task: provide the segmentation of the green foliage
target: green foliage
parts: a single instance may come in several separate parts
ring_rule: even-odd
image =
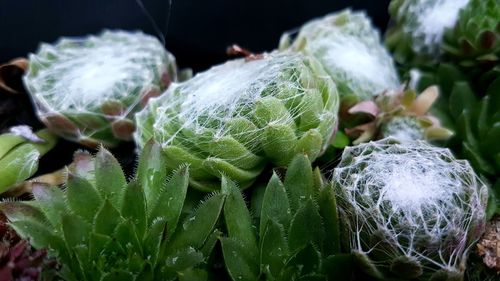
[[[39,158],[53,148],[57,142],[57,138],[46,129],[44,129],[37,132],[36,137],[40,140],[38,142],[30,141],[21,136],[11,133],[7,133],[0,135],[0,194],[7,191],[34,175],[38,169],[38,164]]]
[[[63,267],[59,275],[66,280],[206,280],[207,275],[202,266],[213,247],[214,239],[211,239],[217,221],[225,199],[225,195],[214,194],[201,203],[198,208],[185,218],[180,217],[186,197],[189,175],[188,166],[180,166],[169,178],[163,171],[164,155],[156,153],[161,149],[157,143],[149,142],[140,156],[137,177],[127,183],[117,160],[106,149],[101,149],[93,160],[94,168],[84,176],[77,173],[69,174],[64,191],[52,186],[36,185],[33,190],[35,201],[2,203],[1,208],[8,218],[12,227],[23,237],[29,239],[35,248],[48,248],[51,255],[56,257]]]
[[[227,196],[223,213],[228,236],[220,239],[226,268],[232,280],[348,280],[352,272],[351,256],[340,254],[340,246],[335,198],[331,184],[323,184],[314,178],[318,175],[311,169],[311,164],[307,156],[301,154],[294,157],[288,168],[283,183],[275,172],[265,189],[260,210],[252,210],[260,214],[260,221],[255,223],[240,191],[235,183],[224,177],[222,183],[222,192]]]

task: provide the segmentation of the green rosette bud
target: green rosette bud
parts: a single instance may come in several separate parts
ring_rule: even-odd
[[[290,48],[295,51],[299,51],[313,56],[318,59],[337,85],[343,101],[351,105],[357,102],[370,99],[374,96],[380,94],[386,90],[398,88],[400,84],[397,72],[392,58],[382,43],[379,32],[374,28],[366,14],[362,12],[353,12],[349,9],[340,12],[329,14],[324,17],[310,21],[301,27],[296,37],[292,42],[290,34],[283,35],[281,42],[281,48]]]
[[[133,114],[144,106],[150,97],[159,95],[172,81],[176,80],[176,71],[175,58],[165,50],[162,44],[156,38],[139,32],[105,31],[98,35],[81,38],[63,38],[54,44],[41,44],[36,54],[29,55],[29,66],[24,78],[24,82],[34,102],[38,116],[50,130],[65,138],[94,148],[100,143],[110,147],[117,145],[119,141],[132,139],[132,134],[135,129]]]
[[[160,142],[171,166],[186,163],[190,165],[192,186],[207,191],[218,188],[222,173],[236,181],[243,188],[249,186],[261,172],[268,163],[280,166],[287,165],[297,153],[307,154],[312,160],[323,153],[336,129],[339,99],[335,85],[320,65],[314,58],[295,53],[283,52],[274,52],[253,60],[243,59],[234,60],[212,68],[183,83],[173,85],[161,96],[152,100],[147,107],[136,115],[138,129],[135,135],[137,143],[141,148],[151,137]]]
[[[432,146],[422,141],[401,144],[397,140],[389,138],[352,147],[345,148],[340,164],[333,172],[334,186],[337,196],[341,226],[346,248],[350,249],[355,256],[358,264],[366,273],[385,280],[395,278],[401,278],[415,280],[462,280],[469,251],[484,232],[488,188],[477,176],[467,161],[455,159],[449,150]]]

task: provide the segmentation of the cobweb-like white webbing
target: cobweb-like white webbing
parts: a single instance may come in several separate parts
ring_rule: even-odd
[[[364,98],[368,98],[381,93],[385,90],[399,88],[399,78],[392,58],[382,44],[379,33],[372,25],[369,19],[364,13],[347,11],[328,15],[323,18],[311,21],[304,26],[298,36],[297,44],[302,44],[302,40],[306,40],[304,49],[318,58],[337,83],[345,84],[350,90]]]
[[[82,38],[64,38],[53,45],[42,43],[37,53],[30,55],[31,65],[35,65],[37,69],[32,69],[25,81],[30,90],[44,110],[60,112],[69,111],[81,112],[94,111],[106,100],[116,100],[127,106],[135,105],[139,100],[141,92],[147,87],[159,83],[159,75],[167,71],[166,67],[168,60],[173,60],[156,38],[139,32],[105,31],[101,35]]]
[[[377,234],[383,234],[385,241],[392,245],[392,253],[388,252],[388,256],[407,256],[437,268],[443,268],[457,270],[466,257],[468,248],[479,237],[484,218],[487,193],[486,187],[476,176],[468,162],[454,159],[449,150],[431,146],[421,141],[405,144],[393,144],[394,140],[385,139],[378,141],[347,148],[338,167],[334,171],[334,179],[339,187],[339,205],[344,213],[351,239],[351,249],[367,253],[378,247],[365,239]]]
[[[285,52],[266,54],[260,59],[253,60],[237,59],[214,67],[207,71],[198,74],[187,82],[172,85],[162,96],[150,101],[149,108],[137,115],[138,120],[148,120],[150,114],[154,115],[151,133],[146,126],[141,126],[136,136],[140,140],[145,135],[154,135],[164,146],[173,144],[188,147],[192,153],[196,153],[198,148],[203,158],[208,156],[225,158],[230,156],[213,155],[213,151],[205,147],[227,136],[235,138],[253,153],[259,154],[258,139],[262,139],[262,127],[276,125],[285,125],[294,130],[298,138],[305,132],[321,123],[328,124],[321,129],[324,136],[333,132],[336,123],[335,115],[338,108],[338,97],[330,77],[323,72],[314,73],[314,67],[308,64],[308,59],[300,54]],[[318,124],[305,124],[301,119],[303,112],[310,107],[314,109]],[[263,111],[268,110],[268,120],[258,120],[256,112],[260,106]]]
[[[453,28],[458,19],[459,11],[467,5],[470,0],[411,0],[398,12],[409,14],[404,27],[404,31],[412,36],[413,40],[413,47],[416,52],[425,52],[434,55],[439,54],[439,50],[443,37],[444,31],[448,28]]]

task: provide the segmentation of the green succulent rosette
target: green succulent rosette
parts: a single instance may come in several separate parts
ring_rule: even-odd
[[[461,68],[474,83],[479,84],[488,85],[499,76],[500,70],[500,2],[497,0],[470,0],[469,4],[460,11],[458,19],[454,27],[446,30],[444,34],[442,49],[446,57],[445,60],[453,63]]]
[[[468,252],[484,232],[488,189],[477,176],[467,161],[455,159],[449,150],[432,146],[423,141],[401,144],[394,139],[384,139],[379,141],[362,144],[345,149],[339,165],[334,169],[333,178],[343,237],[344,244],[354,255],[360,268],[372,276],[385,280],[463,280],[464,273]]]
[[[367,100],[389,89],[395,89],[399,88],[400,83],[393,59],[385,48],[381,41],[380,35],[364,12],[353,12],[349,9],[339,12],[330,14],[318,19],[313,20],[303,25],[292,41],[291,34],[284,34],[281,40],[280,46],[283,50],[287,48],[314,56],[324,67],[327,72],[337,84],[343,103],[350,105],[363,100]]]
[[[29,66],[23,80],[34,102],[38,116],[51,131],[65,138],[94,148],[100,143],[109,147],[117,145],[119,141],[132,139],[132,134],[135,129],[133,114],[145,105],[149,97],[159,95],[171,82],[176,80],[176,70],[175,59],[156,38],[141,32],[105,31],[98,35],[79,38],[62,38],[54,44],[41,44],[37,52],[29,56]]]
[[[162,148],[154,142],[149,142],[145,147],[140,157],[136,176],[128,183],[118,162],[109,152],[102,148],[95,157],[81,153],[75,156],[75,171],[68,173],[65,189],[38,183],[33,186],[34,201],[13,201],[0,203],[0,209],[8,219],[10,225],[23,239],[28,239],[33,247],[37,249],[47,248],[50,257],[56,258],[61,267],[57,274],[58,280],[83,281],[159,281],[182,280],[207,280],[208,274],[204,263],[214,248],[221,231],[215,229],[226,195],[215,194],[200,202],[196,211],[188,207],[186,212],[189,171],[189,167],[181,166],[171,174],[167,174],[163,164],[165,159],[159,152]]]
[[[218,188],[223,173],[237,182],[243,188],[249,186],[269,163],[280,166],[287,165],[296,154],[305,153],[313,160],[324,151],[336,130],[339,99],[335,84],[315,59],[298,53],[282,52],[273,52],[254,59],[238,59],[214,67],[185,82],[173,85],[161,96],[151,100],[147,107],[136,115],[138,129],[135,135],[136,141],[141,148],[148,139],[153,138],[161,144],[172,168],[182,163],[190,164],[191,185],[201,190],[208,191]]]
[[[439,58],[442,53],[441,48],[445,31],[450,28],[454,27],[459,17],[459,11],[469,3],[469,0],[392,0],[389,7],[389,11],[392,21],[392,26],[390,26],[386,34],[386,44],[393,54],[396,61],[403,65],[409,64],[413,65],[418,64],[424,64],[435,61]]]

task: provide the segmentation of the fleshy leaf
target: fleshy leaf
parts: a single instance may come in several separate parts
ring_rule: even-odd
[[[151,206],[151,211],[149,215],[149,220],[152,221],[159,217],[164,217],[167,221],[168,226],[167,231],[169,236],[173,234],[177,227],[178,222],[187,193],[189,177],[189,171],[187,166],[184,166],[175,172],[163,188],[164,191],[160,193],[155,206]]]
[[[229,274],[233,280],[257,280],[259,273],[259,267],[255,260],[255,256],[251,256],[251,250],[246,247],[244,242],[233,238],[221,238],[222,252],[223,252],[225,264]]]
[[[311,243],[316,246],[321,246],[323,241],[325,238],[325,230],[323,226],[321,217],[318,211],[318,207],[313,202],[311,198],[302,205],[293,218],[290,227],[288,241],[289,243],[290,251],[294,251],[301,248],[307,244]]]
[[[121,209],[122,197],[121,199],[125,187],[127,183],[123,172],[120,165],[116,159],[110,152],[103,148],[101,148],[97,154],[95,160],[95,171],[96,187],[103,198],[107,198],[114,204],[116,209]]]
[[[252,219],[242,195],[239,189],[232,180],[222,176],[222,185],[221,190],[227,196],[224,205],[224,217],[229,237],[238,239],[245,245],[252,255],[256,256],[257,252],[257,245],[253,231],[252,224]]]
[[[177,231],[173,236],[167,248],[167,253],[171,253],[183,248],[190,246],[197,248],[201,247],[211,233],[219,217],[224,202],[225,196],[221,194],[215,194],[201,204],[197,210],[190,216],[185,219],[182,225],[182,228]]]
[[[312,172],[311,164],[307,156],[302,154],[298,154],[292,161],[289,166],[286,173],[284,183],[285,188],[290,196],[290,204],[293,210],[297,210],[301,204],[309,199],[313,198],[314,194],[314,182]]]
[[[124,194],[124,200],[122,204],[122,208],[121,213],[124,218],[130,220],[135,226],[139,239],[142,239],[148,225],[146,213],[146,203],[144,195],[143,188],[138,182],[132,181],[126,186]]]
[[[80,215],[85,220],[90,223],[92,222],[99,208],[102,204],[102,200],[99,194],[92,185],[92,184],[83,178],[75,175],[69,174],[68,176],[66,194],[67,202],[73,213]]]
[[[272,219],[284,226],[282,227],[288,228],[291,220],[291,212],[287,195],[286,191],[283,184],[282,184],[277,175],[274,172],[266,188],[263,199],[261,212],[260,219],[260,227],[259,236],[262,237],[264,233],[264,228],[268,220]]]
[[[151,139],[145,146],[141,152],[138,163],[137,174],[137,180],[142,186],[144,190],[147,208],[152,209],[157,203],[161,193],[161,190],[167,178],[166,159],[165,155],[162,153],[162,149],[160,145]]]

